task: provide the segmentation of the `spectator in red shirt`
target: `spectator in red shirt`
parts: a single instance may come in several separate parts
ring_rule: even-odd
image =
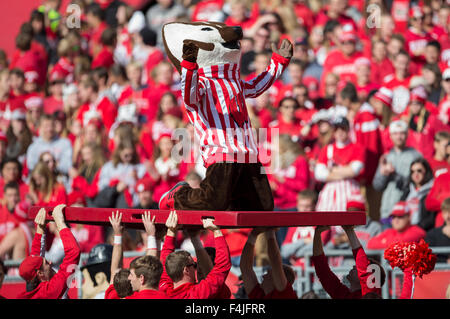
[[[282,259],[276,239],[274,229],[254,228],[250,234],[245,245],[241,256],[240,267],[245,291],[249,299],[297,299],[297,296],[292,286],[295,280],[295,273],[292,268],[282,263]],[[254,249],[257,237],[261,232],[265,232],[267,240],[267,247],[269,258],[270,268],[264,276],[260,285],[253,269],[254,257]]]
[[[50,78],[56,78],[61,79],[68,84],[74,81],[75,61],[76,57],[79,55],[80,49],[80,43],[81,41],[76,33],[70,33],[58,43],[57,51],[59,58],[55,65],[50,69]]]
[[[386,48],[387,50],[387,56],[389,60],[393,63],[394,60],[396,55],[403,49],[404,49],[405,44],[405,40],[402,34],[396,33],[395,32],[389,40],[388,40]]]
[[[63,110],[63,88],[65,81],[64,77],[61,73],[55,72],[50,74],[49,81],[49,91],[50,95],[48,97],[44,98],[43,111],[46,114],[52,115],[56,111]]]
[[[344,26],[350,30],[357,31],[357,26],[353,19],[345,14],[345,11],[348,7],[348,1],[346,0],[340,1],[342,0],[330,0],[326,6],[317,14],[316,20],[316,24],[324,25],[330,20],[337,20],[344,28]]]
[[[448,183],[450,176],[450,171],[445,172],[441,174],[436,178],[432,187],[425,201],[425,206],[428,211],[438,212],[435,219],[435,227],[439,227],[443,225],[443,221],[441,209],[441,206],[444,200],[448,197],[450,197],[450,183]],[[450,147],[448,144],[447,149],[447,153],[450,154]]]
[[[205,278],[196,284],[195,280],[197,264],[187,251],[174,251],[174,244],[178,222],[176,211],[172,211],[166,221],[167,233],[161,253],[161,260],[164,266],[164,270],[161,278],[159,287],[160,291],[166,292],[169,298],[178,299],[206,299],[216,295],[222,288],[231,267],[230,254],[225,240],[220,229],[214,224],[212,218],[202,219],[204,228],[213,231],[216,252],[215,265]]]
[[[91,68],[94,69],[99,67],[103,67],[109,69],[114,63],[114,48],[116,45],[117,39],[117,35],[115,29],[107,28],[102,33],[100,39],[100,47],[97,54],[93,56],[93,60],[91,64]]]
[[[21,31],[17,36],[15,41],[17,50],[16,54],[13,57],[11,62],[9,66],[10,70],[17,68],[22,70],[23,72],[32,70],[38,73],[42,72],[42,68],[40,64],[43,63],[39,54],[40,54],[32,44],[33,42],[33,37],[31,33],[25,31]]]
[[[424,62],[424,56],[425,48],[428,42],[433,38],[426,32],[424,24],[424,15],[423,8],[419,6],[415,5],[410,8],[409,20],[410,26],[405,34],[405,45],[407,52],[411,55],[412,59],[412,63],[419,65]]]
[[[388,59],[387,43],[381,40],[373,42],[371,53],[371,57],[370,61],[371,63],[370,76],[370,81],[373,83],[381,84],[384,78],[388,75],[394,72],[394,68],[391,61]]]
[[[238,1],[230,1],[230,13],[228,17],[224,22],[225,24],[235,26],[241,26],[243,30],[245,36],[253,36],[252,30],[252,26],[257,22],[259,13],[258,7],[258,3],[256,2],[253,3],[253,6],[250,11],[245,3]]]
[[[410,210],[406,203],[400,200],[394,207],[390,215],[392,228],[387,229],[378,235],[370,239],[367,244],[367,249],[384,249],[397,242],[416,242],[425,237],[426,233],[422,228],[416,225],[411,225],[411,221]]]
[[[10,71],[10,76],[9,81],[10,87],[10,91],[8,99],[9,105],[9,109],[11,112],[19,108],[23,108],[25,99],[28,95],[24,88],[25,82],[25,78],[24,73],[21,69],[15,68]]]
[[[57,182],[55,177],[46,164],[42,162],[38,162],[34,168],[30,175],[30,190],[29,194],[31,198],[34,205],[41,206],[50,206],[54,205],[59,202],[67,202],[67,197],[65,187],[61,184]]]
[[[64,216],[62,211],[65,206],[64,204],[60,204],[53,209],[52,215],[64,247],[64,259],[56,274],[51,265],[45,258],[40,256],[41,243],[41,239],[46,229],[46,213],[45,209],[41,209],[35,218],[35,222],[37,226],[36,233],[33,240],[31,255],[26,258],[21,264],[19,270],[20,276],[29,283],[30,287],[28,291],[19,294],[18,299],[61,299],[67,288],[68,278],[75,272],[75,267],[68,267],[78,264],[80,256],[80,251],[77,243],[70,230],[65,223]]]
[[[377,92],[370,96],[368,102],[373,108],[376,115],[380,121],[380,130],[383,131],[388,128],[392,118],[393,114],[391,107],[392,105],[392,100],[393,94],[391,90],[385,87],[381,87]]]
[[[72,190],[82,191],[88,198],[94,198],[98,191],[97,184],[101,167],[105,164],[106,158],[102,146],[91,142],[87,142],[81,147],[80,158],[76,160],[76,165],[68,171],[72,181]]]
[[[31,243],[31,232],[28,226],[23,222],[26,217],[20,216],[16,213],[19,206],[24,207],[26,206],[20,203],[19,190],[19,185],[15,182],[11,182],[2,187],[4,195],[0,209],[0,259],[4,259],[7,257],[13,260],[24,259],[29,253],[29,243]]]
[[[166,299],[169,297],[163,292],[158,290],[158,288],[163,270],[163,266],[158,257],[159,251],[156,235],[156,229],[154,223],[155,216],[152,220],[149,212],[144,212],[143,216],[143,223],[145,227],[147,235],[147,243],[146,256],[138,257],[133,260],[130,265],[130,273],[128,279],[130,282],[134,293],[130,296],[126,297],[126,299]]]
[[[301,131],[300,121],[296,118],[295,113],[296,110],[299,109],[299,105],[296,99],[292,97],[284,97],[280,102],[278,109],[278,114],[277,119],[269,123],[269,128],[279,128],[279,134],[288,134],[294,141],[298,141],[300,137],[300,129]],[[271,130],[269,130],[270,135]]]
[[[97,118],[101,119],[103,123],[107,130],[109,130],[115,121],[117,114],[117,109],[115,105],[106,97],[99,96],[99,89],[98,84],[91,78],[82,81],[79,86],[79,95],[80,99],[83,104],[80,108],[77,115],[77,119],[81,121],[84,127],[92,118]]]
[[[362,57],[362,52],[358,51],[356,46],[358,38],[355,31],[349,31],[345,30],[340,34],[339,39],[340,43],[338,49],[330,52],[324,62],[321,86],[321,92],[324,92],[325,77],[331,72],[337,74],[340,78],[341,81],[349,81],[355,84],[356,78],[354,63],[358,58]]]
[[[90,37],[89,38],[89,52],[91,56],[97,55],[100,50],[101,46],[101,36],[103,32],[107,27],[106,23],[104,21],[104,12],[101,8],[98,3],[94,2],[87,6],[85,10],[85,14],[86,22],[89,28]]]
[[[358,98],[360,102],[365,102],[370,92],[379,88],[379,85],[376,83],[371,81],[371,63],[369,59],[365,57],[360,57],[354,61],[355,67],[356,79],[355,86],[358,94]]]
[[[110,285],[105,292],[105,299],[164,299],[169,298],[163,293],[158,291],[158,286],[163,267],[158,258],[160,250],[160,237],[156,231],[154,222],[155,216],[152,219],[149,212],[145,211],[142,217],[146,236],[146,252],[145,256],[135,258],[130,265],[130,269],[121,269],[123,261],[123,252],[122,237],[124,228],[121,223],[122,218],[122,214],[117,211],[115,215],[113,212],[109,220],[113,229],[114,237],[111,261],[111,272]]]
[[[348,237],[355,261],[355,265],[346,276],[350,284],[350,288],[340,282],[339,278],[330,270],[326,257],[324,253],[321,234],[330,228],[329,226],[317,226],[314,234],[313,245],[313,251],[312,262],[315,268],[318,277],[323,287],[332,299],[362,299],[365,295],[373,293],[381,298],[381,288],[385,281],[386,275],[382,266],[375,260],[367,257],[352,226],[342,226]],[[380,274],[380,277],[376,277],[374,283],[373,278],[374,274]],[[376,267],[380,270],[378,271],[373,267]]]
[[[439,131],[435,134],[433,143],[434,151],[433,157],[428,157],[427,159],[433,171],[434,176],[437,177],[442,173],[450,170],[449,155],[447,152],[447,147],[450,143],[450,132],[446,131]]]
[[[157,35],[154,31],[147,27],[144,27],[139,33],[134,35],[135,43],[133,49],[133,56],[136,62],[140,62],[144,69],[143,78],[143,83],[151,83],[152,81],[150,74],[154,67],[162,61],[164,60],[164,53],[156,46],[157,42]]]
[[[132,286],[134,293],[125,299],[168,299],[168,296],[163,292],[158,290],[158,287],[163,270],[163,266],[158,258],[154,256],[142,256],[144,257],[139,257],[133,260],[130,265],[130,274],[128,278]]]
[[[406,110],[407,112],[404,116],[404,120],[409,124],[410,134],[416,148],[420,152],[427,158],[431,157],[433,153],[433,144],[435,133],[441,130],[450,131],[450,127],[442,123],[438,118],[438,117],[430,112],[425,105],[427,100],[427,91],[421,86],[413,89],[410,94],[410,102],[408,107]]]
[[[393,91],[393,98],[392,109],[394,113],[398,114],[402,113],[405,109],[408,103],[409,99],[409,85],[411,78],[411,74],[409,73],[410,57],[408,53],[404,50],[400,50],[395,56],[393,60],[393,65],[395,70],[394,73],[385,77],[383,85],[384,86]]]
[[[20,200],[24,200],[28,192],[28,188],[29,188],[28,184],[23,181],[22,176],[22,171],[23,167],[19,161],[15,158],[5,158],[0,165],[0,172],[1,176],[0,181],[0,199],[3,198],[3,187],[9,183],[14,182],[18,183],[20,192]]]
[[[215,254],[215,247],[204,247],[202,241],[200,237],[200,231],[188,231],[189,236],[193,246],[195,250],[195,254],[197,258],[198,265],[197,276],[197,282],[205,279],[214,266]],[[209,299],[230,299],[231,295],[231,292],[228,286],[224,283],[216,295],[210,297]],[[207,236],[203,241],[208,241]],[[208,236],[208,234],[205,235]]]

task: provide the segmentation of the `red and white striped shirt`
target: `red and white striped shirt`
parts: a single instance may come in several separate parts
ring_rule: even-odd
[[[216,162],[229,162],[252,163],[258,162],[258,149],[256,139],[248,115],[245,100],[247,98],[255,98],[267,90],[286,68],[290,60],[273,52],[271,61],[266,70],[258,76],[248,81],[243,81],[240,77],[240,69],[238,64],[223,64],[206,67],[199,69],[197,64],[183,60],[181,64],[182,70],[182,95],[189,120],[193,124],[196,137],[200,142],[200,151],[206,167]]]

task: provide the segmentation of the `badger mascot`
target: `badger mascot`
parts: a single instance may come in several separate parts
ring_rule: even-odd
[[[195,135],[200,144],[200,152],[206,168],[206,175],[199,188],[193,189],[185,182],[178,183],[172,189],[162,196],[159,205],[160,209],[195,210],[217,210],[268,211],[273,210],[273,197],[264,169],[258,159],[258,149],[244,99],[255,98],[267,90],[286,68],[293,53],[293,45],[287,40],[283,40],[279,48],[272,43],[273,52],[270,64],[264,72],[249,81],[243,81],[240,76],[240,61],[241,55],[240,44],[243,34],[241,27],[233,27],[220,23],[207,22],[181,23],[166,23],[162,30],[162,37],[167,55],[181,75],[181,89],[187,115],[194,128]]]

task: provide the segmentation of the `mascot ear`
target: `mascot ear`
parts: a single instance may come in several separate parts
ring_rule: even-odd
[[[181,61],[175,57],[175,56],[174,52],[175,48],[173,44],[168,42],[169,41],[166,35],[170,35],[173,31],[173,29],[180,23],[170,22],[172,23],[167,23],[163,25],[162,32],[162,36],[163,42],[167,56],[172,63],[180,74],[181,74]]]

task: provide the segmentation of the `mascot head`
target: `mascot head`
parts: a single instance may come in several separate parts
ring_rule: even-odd
[[[174,22],[163,25],[162,34],[163,41],[167,55],[179,72],[181,72],[180,64],[182,60],[183,40],[189,40],[194,41],[199,48],[197,59],[197,63],[200,68],[215,65],[231,63],[235,64],[239,64],[241,55],[240,44],[243,34],[241,27],[232,26],[228,26],[222,23],[210,22],[196,22],[192,23]]]

